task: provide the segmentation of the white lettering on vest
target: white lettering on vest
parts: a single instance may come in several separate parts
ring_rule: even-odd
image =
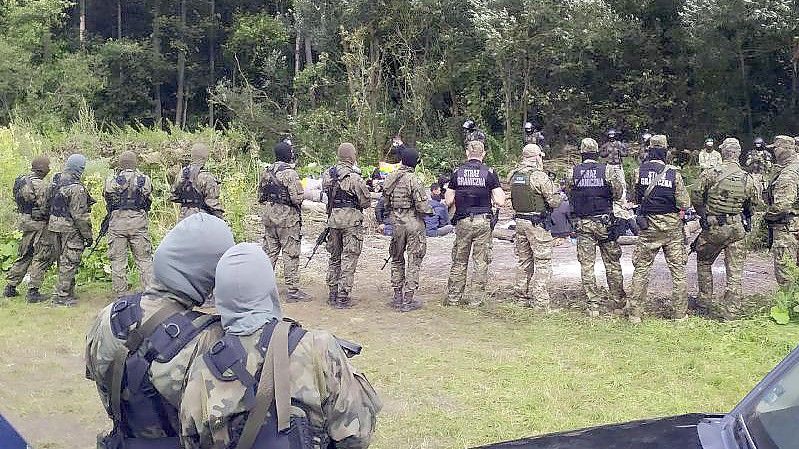
[[[604,187],[605,183],[604,179],[598,177],[598,173],[596,169],[587,169],[582,172],[581,177],[577,185],[579,187]]]
[[[657,176],[657,172],[649,172],[647,178],[640,178],[638,183],[642,186],[649,186],[654,180]],[[658,186],[668,188],[673,188],[673,182],[665,177],[658,183]]]
[[[459,176],[457,179],[457,183],[459,187],[486,187],[486,180],[480,176],[480,169],[463,169],[463,176]]]

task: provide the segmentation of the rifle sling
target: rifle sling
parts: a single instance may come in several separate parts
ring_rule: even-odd
[[[647,201],[650,197],[655,188],[665,177],[666,173],[668,169],[668,165],[664,163],[664,165],[661,171],[657,175],[651,184],[647,188],[643,196],[641,203]]]

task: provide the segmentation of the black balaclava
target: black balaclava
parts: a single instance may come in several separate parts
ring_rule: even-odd
[[[289,163],[293,162],[294,157],[293,148],[290,144],[284,141],[282,141],[274,146],[275,159],[278,161]]]
[[[414,168],[418,165],[419,161],[419,155],[418,151],[414,148],[406,146],[400,154],[400,157],[402,164],[408,167]]]

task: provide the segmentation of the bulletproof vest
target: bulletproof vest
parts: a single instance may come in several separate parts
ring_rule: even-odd
[[[644,196],[650,184],[658,177],[658,173],[663,169],[664,165],[653,161],[649,161],[642,164],[639,169],[639,176],[635,186],[636,190],[636,196],[640,201],[639,212],[644,215],[652,215],[674,213],[680,212],[676,204],[676,171],[672,168],[667,168],[665,175],[660,183],[653,190],[648,199],[644,200]]]
[[[457,186],[455,190],[456,219],[460,219],[469,216],[481,214],[487,214],[491,212],[491,193],[487,186],[487,181],[490,174],[490,170],[488,166],[476,161],[470,161],[456,169],[455,174]]]
[[[254,404],[262,370],[259,368],[254,375],[247,371],[246,366],[248,355],[239,338],[234,335],[226,335],[216,343],[203,356],[204,361],[215,378],[222,382],[240,382],[245,388],[246,392],[243,400],[245,404]],[[276,404],[274,399],[270,405],[269,414],[258,432],[252,448],[287,449],[310,449],[320,444],[314,441],[314,434],[307,418],[291,417],[290,428],[283,432],[278,431]],[[272,334],[278,322],[277,320],[272,320],[264,326],[256,348],[264,358],[266,354]],[[292,322],[288,340],[288,355],[292,354],[306,333],[298,324]],[[237,447],[245,425],[231,425],[230,433],[231,441],[228,447]],[[292,402],[292,406],[302,407],[302,404]],[[276,367],[276,369],[288,369],[288,367]],[[328,447],[325,443],[320,447]]]
[[[118,186],[122,187],[123,191],[108,194],[108,204],[110,210],[126,210],[149,211],[152,202],[143,194],[143,188],[146,182],[146,178],[140,174],[135,177],[135,182],[128,182],[128,179],[121,173],[114,179]]]
[[[124,363],[121,375],[121,383],[110,391],[112,406],[118,400],[119,410],[112,410],[114,425],[113,436],[121,441],[121,447],[179,448],[179,429],[174,429],[171,423],[178,422],[178,410],[159,394],[150,380],[149,372],[152,362],[168,363],[200,333],[221,318],[193,311],[185,311],[174,313],[156,326],[150,335],[133,335],[142,324],[143,312],[140,305],[141,293],[119,298],[113,305],[110,321],[112,331],[115,337],[124,341],[128,353],[114,361],[114,372],[118,363]],[[134,435],[157,435],[162,432],[165,437],[157,438],[133,438]],[[136,331],[129,330],[136,323]]]
[[[708,214],[725,214],[732,215],[741,213],[746,199],[746,184],[748,180],[747,174],[739,168],[735,167],[735,170],[731,171],[732,167],[723,166],[716,183],[707,191],[706,198],[706,205]]]
[[[600,164],[596,162],[585,162],[574,167],[573,174],[573,187],[570,194],[570,203],[576,216],[581,217],[588,217],[609,214],[613,212],[613,195],[611,187],[606,178],[606,164]]]
[[[288,187],[278,182],[276,174],[291,167],[287,164],[279,162],[274,164],[267,174],[265,181],[262,185],[259,194],[259,202],[264,203],[268,202],[290,206],[294,206],[291,201],[290,195]]]
[[[393,184],[385,188],[389,198],[389,207],[394,210],[401,209],[409,209],[414,206],[412,197],[410,193],[409,184],[405,177],[408,174],[404,172],[398,172]]]
[[[547,208],[546,199],[539,193],[534,191],[532,187],[530,178],[532,173],[539,170],[532,168],[527,169],[522,169],[514,173],[511,179],[511,194],[512,206],[515,212],[520,213],[538,213],[545,212]]]
[[[32,188],[31,175],[21,175],[16,178],[13,187],[13,195],[19,213],[31,215],[35,206],[35,202],[26,200],[22,194],[22,190],[26,185]]]
[[[772,170],[768,184],[764,190],[763,194],[763,198],[767,206],[772,206],[774,203],[774,189],[777,181],[783,173],[787,171],[792,172],[799,178],[799,164],[793,163],[778,169]],[[798,204],[793,207],[799,208],[799,204]],[[799,199],[796,201],[799,203]]]
[[[51,188],[50,209],[50,215],[55,217],[68,218],[71,216],[69,209],[69,200],[65,193],[67,187],[79,183],[73,176],[65,175],[62,172],[54,176]]]
[[[196,171],[192,170],[191,166],[187,166],[182,169],[181,177],[181,181],[175,189],[175,193],[180,204],[185,207],[196,207],[198,208],[207,209],[204,196],[194,185],[200,170]]]
[[[329,169],[328,173],[331,178],[331,186],[327,189],[328,201],[328,209],[345,208],[353,208],[361,210],[360,204],[358,200],[357,196],[340,188],[340,182],[347,177],[352,175],[354,172],[349,172],[343,175],[339,174],[337,166],[334,166]]]

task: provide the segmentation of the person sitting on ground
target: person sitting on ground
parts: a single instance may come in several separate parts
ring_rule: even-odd
[[[431,195],[430,204],[434,212],[434,215],[424,217],[426,228],[426,235],[429,237],[440,237],[451,233],[454,228],[450,223],[450,219],[446,205],[442,203],[443,198],[440,185],[434,182],[430,187]]]

